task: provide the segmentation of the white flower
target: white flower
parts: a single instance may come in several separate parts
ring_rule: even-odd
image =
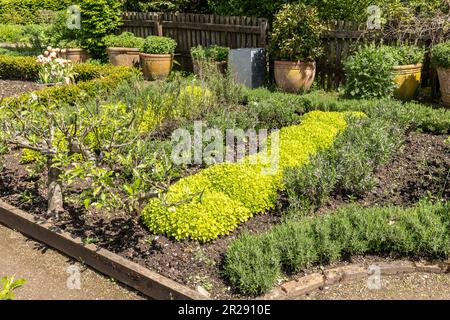
[[[46,57],[49,55],[49,51],[45,51],[44,54],[45,58]]]
[[[52,50],[52,48],[53,47],[49,46],[47,48],[48,51]]]

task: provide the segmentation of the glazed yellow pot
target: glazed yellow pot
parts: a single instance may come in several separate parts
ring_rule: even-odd
[[[137,48],[112,47],[107,49],[108,56],[111,63],[116,66],[123,66],[132,67],[139,66],[140,57],[139,56],[139,49]]]
[[[450,107],[450,69],[440,67],[438,68],[437,69],[438,76],[439,78],[440,88],[443,104],[448,107]]]
[[[394,67],[394,75],[395,73],[394,82],[396,83],[396,87],[394,91],[394,96],[399,99],[407,101],[412,99],[417,89],[418,89],[421,77],[421,72],[422,64],[417,64],[413,65],[403,65]]]
[[[292,93],[297,93],[304,90],[309,90],[314,80],[316,71],[316,66],[315,62],[287,61],[275,61],[274,70],[274,75],[277,86],[284,91]]]
[[[162,80],[166,78],[170,73],[172,69],[173,63],[173,55],[169,54],[150,54],[140,53],[140,60],[145,80]]]

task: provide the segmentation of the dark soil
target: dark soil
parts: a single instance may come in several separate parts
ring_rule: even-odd
[[[211,293],[211,298],[239,298],[232,291],[221,275],[221,262],[229,242],[246,229],[251,232],[262,232],[280,221],[278,215],[274,213],[255,217],[242,225],[230,235],[204,245],[191,241],[176,242],[165,237],[153,235],[142,226],[139,220],[121,213],[114,214],[88,212],[83,208],[66,205],[65,213],[51,220],[59,228],[83,239],[119,254],[180,283],[193,287],[201,286]],[[447,175],[450,168],[449,146],[444,143],[446,136],[438,136],[411,132],[407,137],[404,147],[397,153],[391,163],[379,169],[377,175],[379,183],[375,190],[358,201],[366,206],[392,204],[406,206],[414,205],[422,196],[437,197],[441,194],[448,200],[450,196],[450,187]],[[5,169],[0,175],[0,198],[33,214],[41,217],[45,217],[45,186],[38,184],[35,179],[30,179],[24,165],[19,164],[20,151],[16,151],[6,156]],[[326,207],[330,209],[349,202],[349,200],[335,197]]]
[[[379,168],[375,174],[378,183],[374,189],[359,199],[353,199],[339,195],[334,195],[323,208],[320,209],[321,212],[335,209],[342,205],[355,201],[362,205],[367,207],[374,206],[393,205],[406,207],[414,205],[421,199],[426,198],[433,200],[438,199],[450,200],[450,144],[444,143],[448,136],[427,134],[414,132],[410,132],[406,137],[404,144],[389,163]]]
[[[32,91],[42,89],[43,87],[42,85],[34,82],[26,81],[4,80],[0,80],[0,99],[5,97],[9,97],[21,95],[21,94]]]

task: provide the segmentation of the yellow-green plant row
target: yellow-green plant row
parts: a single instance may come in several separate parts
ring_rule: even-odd
[[[178,240],[188,238],[204,242],[215,239],[221,235],[229,234],[241,223],[245,222],[254,215],[267,212],[275,207],[278,191],[282,190],[282,172],[284,168],[303,165],[307,162],[309,157],[321,149],[331,146],[336,135],[346,129],[346,113],[313,111],[303,116],[301,124],[284,128],[279,131],[280,148],[279,153],[279,164],[275,173],[271,175],[266,174],[263,170],[268,168],[267,164],[254,164],[250,159],[256,155],[247,157],[240,163],[223,163],[214,165],[207,168],[195,175],[184,178],[171,186],[166,194],[157,199],[152,199],[142,213],[144,224],[153,232],[173,237]]]

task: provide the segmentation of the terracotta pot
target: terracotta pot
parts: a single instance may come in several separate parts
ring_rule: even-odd
[[[279,88],[287,92],[293,93],[297,93],[304,90],[309,90],[314,80],[316,71],[316,62],[286,61],[275,61],[275,65],[274,72],[275,80]]]
[[[443,104],[448,107],[450,107],[450,68],[446,68],[438,67],[437,70],[438,76],[439,78],[440,88]]]
[[[193,60],[193,71],[195,75],[200,75],[201,68],[202,64],[209,63],[207,64],[215,65],[219,71],[220,73],[225,74],[227,71],[228,64],[227,61],[211,62],[201,61],[194,59]]]
[[[394,81],[396,84],[396,88],[394,91],[394,96],[399,99],[407,101],[412,99],[419,85],[421,77],[421,72],[422,64],[416,64],[414,65],[403,65],[394,67],[394,75],[395,73]]]
[[[62,55],[63,57],[64,58],[69,60],[73,62],[74,63],[81,63],[86,61],[89,57],[87,50],[79,48],[69,48],[71,49],[66,49],[66,53]]]
[[[112,47],[114,48],[107,48],[108,57],[111,63],[116,66],[123,66],[134,67],[139,65],[140,58],[139,57],[139,50],[140,49],[136,48]]]
[[[172,69],[173,63],[173,55],[169,54],[150,54],[140,53],[140,60],[145,80],[162,80],[166,78],[170,73]]]

